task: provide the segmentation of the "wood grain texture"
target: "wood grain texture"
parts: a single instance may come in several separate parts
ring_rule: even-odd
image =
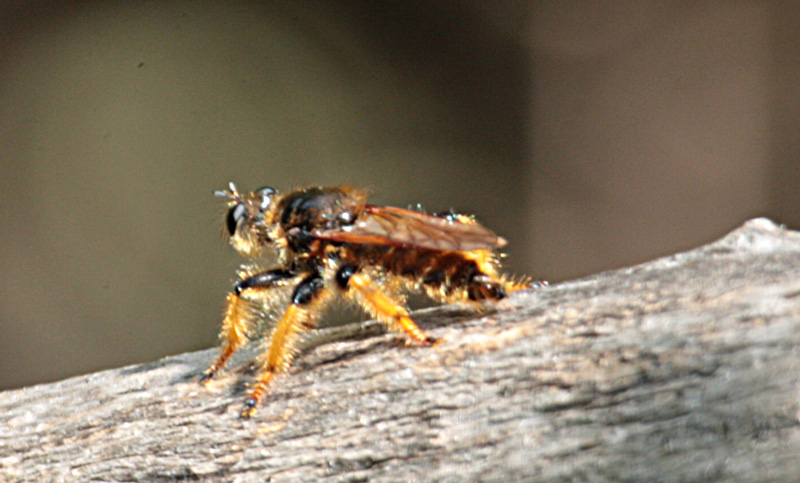
[[[758,218],[711,245],[648,263],[550,287],[516,294],[495,312],[478,315],[454,306],[415,312],[419,325],[444,341],[434,349],[405,346],[370,322],[360,339],[318,345],[321,339],[339,338],[351,328],[334,329],[307,343],[316,346],[300,358],[288,377],[279,378],[254,420],[244,421],[237,418],[245,392],[247,354],[207,390],[196,383],[197,376],[212,360],[216,351],[190,353],[147,364],[106,371],[48,384],[0,393],[0,481],[170,481],[176,479],[212,481],[403,481],[485,481],[796,481],[800,476],[799,376],[800,368],[800,235]]]

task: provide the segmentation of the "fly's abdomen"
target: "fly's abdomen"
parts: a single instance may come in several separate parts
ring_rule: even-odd
[[[469,300],[475,301],[503,299],[507,296],[503,281],[498,277],[494,267],[496,263],[494,254],[486,249],[466,252],[425,250],[390,249],[385,251],[379,263],[392,274],[403,278],[412,285],[421,285],[430,296],[446,301]]]

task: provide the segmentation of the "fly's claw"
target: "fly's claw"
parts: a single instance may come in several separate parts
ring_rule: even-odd
[[[240,417],[243,419],[249,419],[254,416],[257,411],[258,401],[254,398],[248,398],[245,402],[244,406],[241,412]]]
[[[201,373],[201,374],[200,380],[199,378],[199,383],[205,386],[209,384],[214,378],[216,374],[216,370],[212,368],[210,368]]]

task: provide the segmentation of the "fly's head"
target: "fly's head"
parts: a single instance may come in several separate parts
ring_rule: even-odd
[[[228,204],[228,209],[225,219],[225,226],[231,246],[240,254],[246,257],[254,257],[259,255],[273,242],[271,234],[273,223],[272,211],[275,206],[276,191],[269,187],[264,187],[249,193],[240,193],[233,182],[229,182],[229,190],[219,190],[214,192],[215,196],[226,199]]]

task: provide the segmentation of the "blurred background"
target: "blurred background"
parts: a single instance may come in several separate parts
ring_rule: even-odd
[[[790,2],[496,2],[470,1],[218,2],[198,0],[135,1],[6,1],[0,6],[0,389],[17,387],[214,346],[224,300],[239,262],[220,236],[224,206],[210,194],[232,180],[245,189],[350,183],[374,190],[373,203],[468,212],[509,240],[507,270],[555,282],[634,264],[710,242],[754,216],[767,216],[792,228],[800,227],[800,130],[800,5]]]

